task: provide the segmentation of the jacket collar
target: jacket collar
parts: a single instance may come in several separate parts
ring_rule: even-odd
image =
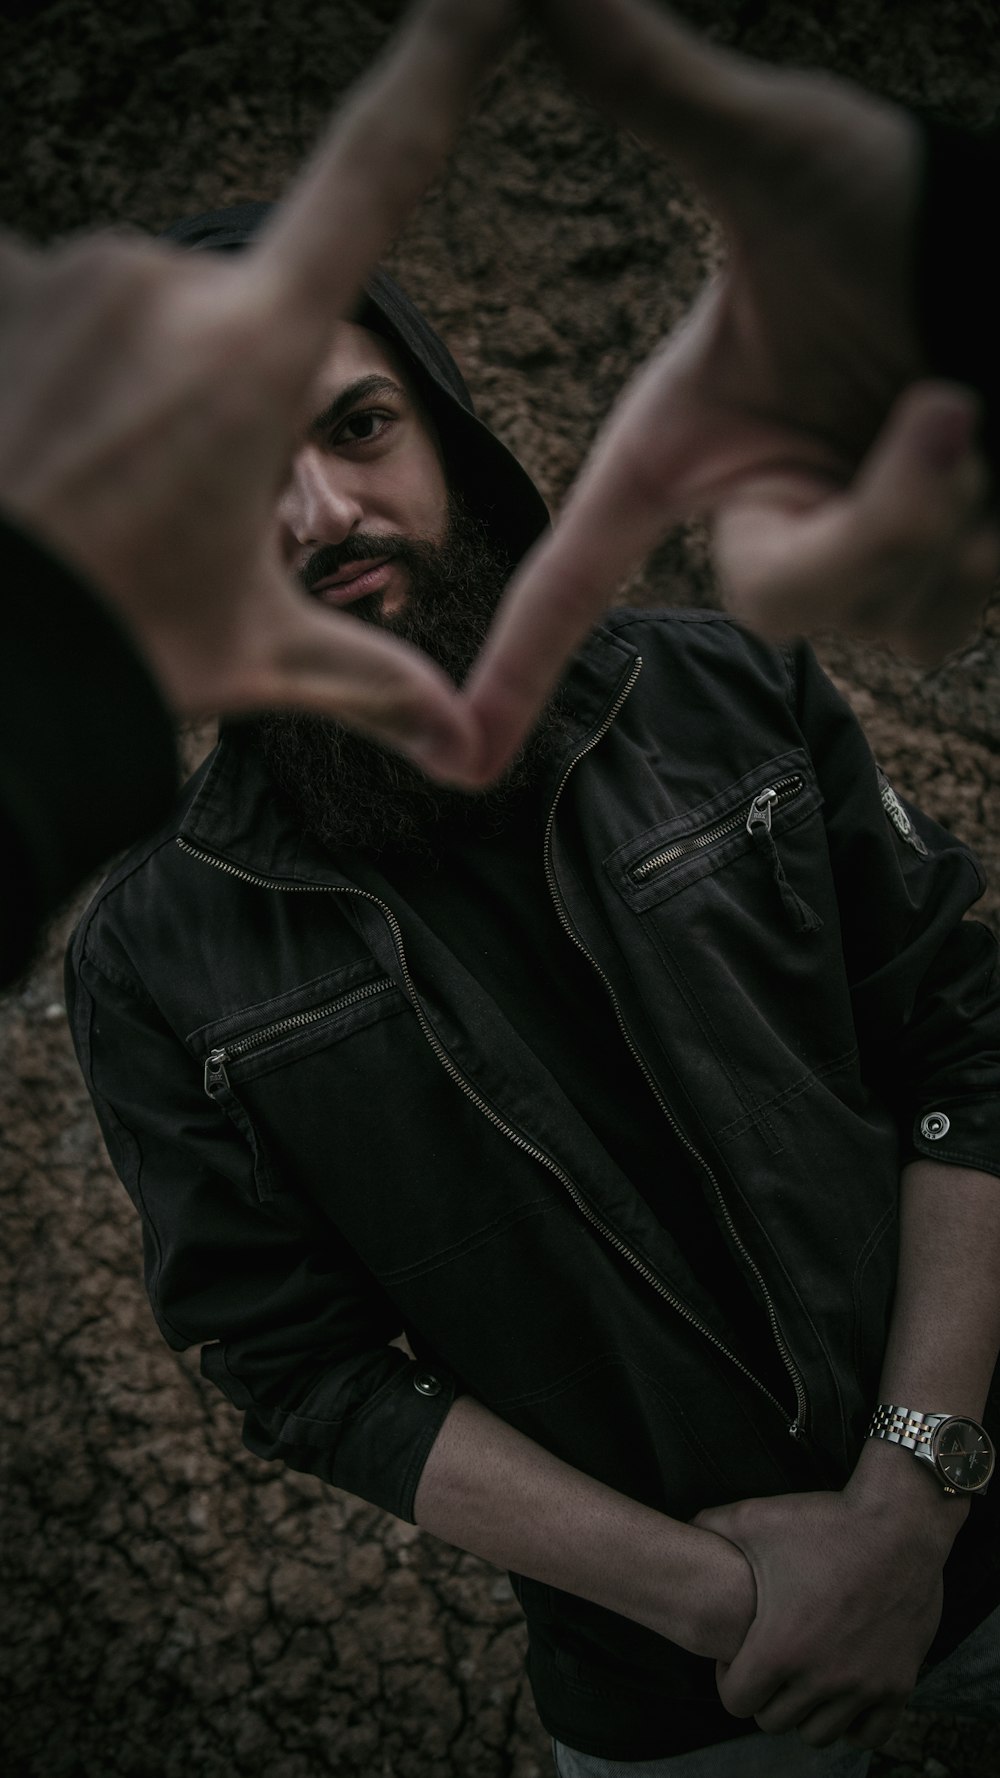
[[[227,729],[192,786],[192,795],[181,820],[178,837],[188,846],[249,876],[278,884],[298,883],[333,887],[350,884],[350,852],[332,854],[303,831],[294,811],[276,789],[263,764],[249,725],[235,724]],[[542,790],[550,803],[571,765],[606,720],[634,668],[638,651],[615,632],[613,620],[589,636],[567,672],[564,689],[570,729],[560,755],[549,764]]]

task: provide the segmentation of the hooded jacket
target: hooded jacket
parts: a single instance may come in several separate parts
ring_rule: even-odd
[[[422,1467],[455,1394],[463,1390],[579,1469],[678,1518],[739,1497],[842,1484],[855,1464],[874,1401],[895,1276],[898,1166],[916,1153],[1000,1173],[1000,994],[991,935],[962,917],[983,886],[971,854],[885,786],[852,715],[805,650],[775,651],[717,614],[620,612],[585,645],[565,681],[566,737],[538,786],[534,820],[495,841],[498,874],[524,844],[536,850],[538,898],[560,929],[552,941],[592,972],[608,1014],[599,1042],[627,1047],[649,1090],[649,1118],[662,1133],[666,1198],[698,1197],[718,1248],[752,1295],[761,1338],[747,1346],[670,1212],[661,1216],[596,1140],[584,1114],[470,963],[459,912],[437,922],[399,890],[390,859],[320,849],[274,790],[247,729],[230,730],[190,787],[178,817],[114,871],[76,931],[67,974],[71,1027],[112,1158],[142,1217],[147,1285],[160,1328],[173,1347],[201,1344],[203,1368],[243,1413],[246,1445],[410,1518]],[[717,1701],[713,1667],[607,1610],[515,1576],[530,1628],[530,1674],[544,1724],[568,1745],[618,1759],[646,1759],[741,1732]],[[995,1501],[976,1502],[951,1561],[941,1652],[997,1601]],[[420,355],[418,328],[405,323],[416,368],[439,382],[441,435],[466,412],[460,384]]]
[[[452,354],[387,272],[376,267],[359,299],[351,319],[388,340],[401,354],[440,437],[450,484],[462,490],[468,505],[512,564],[518,562],[548,523],[548,511],[536,487],[514,456],[476,415],[469,391]],[[264,229],[275,205],[261,201],[250,201],[184,219],[165,230],[162,238],[190,251],[240,251]]]

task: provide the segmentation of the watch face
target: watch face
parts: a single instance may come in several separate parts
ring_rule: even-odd
[[[953,1417],[939,1427],[932,1440],[932,1451],[940,1478],[948,1486],[963,1492],[970,1492],[982,1487],[990,1478],[994,1469],[995,1455],[991,1440],[975,1422]]]

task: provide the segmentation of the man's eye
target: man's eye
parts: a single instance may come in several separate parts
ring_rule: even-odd
[[[392,416],[376,409],[365,409],[351,415],[343,422],[338,434],[338,441],[343,442],[370,442],[379,437],[387,426],[391,423]]]

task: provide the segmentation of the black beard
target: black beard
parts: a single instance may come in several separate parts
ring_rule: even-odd
[[[543,763],[552,755],[567,726],[557,698],[551,703],[526,744],[498,784],[475,794],[434,783],[402,757],[328,719],[297,713],[270,713],[261,717],[255,728],[269,773],[293,804],[306,831],[326,847],[430,853],[443,828],[500,828],[512,800],[534,782]],[[348,561],[390,556],[408,569],[409,593],[404,607],[392,620],[382,620],[380,595],[371,595],[350,606],[351,614],[379,626],[424,650],[460,685],[478,655],[512,565],[493,544],[484,526],[453,496],[448,531],[441,545],[370,534],[318,552],[303,573],[304,585],[313,584]]]

